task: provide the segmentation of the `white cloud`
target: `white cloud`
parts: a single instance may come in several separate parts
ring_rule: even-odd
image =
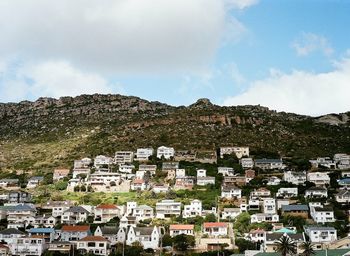
[[[63,59],[81,68],[87,68],[99,72],[117,73],[128,72],[191,71],[201,69],[208,64],[218,48],[228,26],[230,28],[232,39],[236,40],[241,37],[245,30],[243,25],[236,19],[229,16],[225,0],[103,0],[59,0],[1,0],[0,5],[0,32],[2,40],[0,40],[0,56],[14,55],[26,60],[31,59],[42,61],[49,59]],[[256,2],[252,0],[227,0],[233,7],[241,9],[246,8]]]
[[[226,3],[232,7],[238,9],[244,9],[256,4],[260,1],[258,0],[226,0]]]
[[[292,48],[294,48],[295,49],[298,56],[306,56],[316,51],[321,51],[324,55],[329,56],[334,52],[334,51],[327,39],[323,36],[312,33],[307,33],[303,32],[292,44]]]
[[[333,71],[322,73],[313,73],[297,70],[288,74],[286,73],[273,71],[268,78],[262,80],[254,81],[250,86],[248,90],[241,94],[228,98],[224,101],[224,105],[234,105],[259,104],[280,111],[284,111],[316,116],[331,113],[336,113],[345,112],[350,110],[350,103],[349,99],[350,91],[350,58],[346,58],[336,63],[335,62]]]
[[[41,64],[24,66],[18,69],[14,78],[5,78],[3,85],[0,89],[0,100],[5,101],[17,101],[25,99],[29,95],[35,98],[43,96],[57,98],[61,96],[76,96],[82,94],[88,94],[99,93],[103,94],[121,92],[122,90],[121,86],[117,84],[112,84],[102,77],[96,74],[84,72],[77,69],[65,61],[48,61]]]

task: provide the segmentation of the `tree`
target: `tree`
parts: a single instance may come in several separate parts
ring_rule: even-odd
[[[254,250],[256,249],[256,245],[255,243],[245,239],[241,238],[237,239],[235,241],[236,246],[239,248],[239,252],[242,253],[246,251],[247,250]]]
[[[312,243],[309,241],[307,241],[301,244],[301,248],[303,251],[302,256],[311,256],[316,254],[313,247]]]
[[[189,247],[193,247],[195,244],[195,240],[194,236],[187,235],[183,234],[179,235],[178,235],[173,238],[173,243],[176,250],[181,251],[186,251]]]
[[[237,218],[235,220],[234,225],[233,225],[236,230],[241,233],[245,233],[249,232],[250,216],[250,214],[245,212],[237,216]]]
[[[162,238],[162,245],[163,247],[170,246],[172,245],[173,241],[172,237],[168,234],[164,234]]]
[[[208,214],[205,216],[205,222],[216,222],[216,216],[212,213]]]
[[[287,235],[283,235],[277,242],[277,247],[276,251],[282,255],[280,256],[286,256],[292,254],[292,255],[297,253],[296,246],[295,242],[290,239]]]

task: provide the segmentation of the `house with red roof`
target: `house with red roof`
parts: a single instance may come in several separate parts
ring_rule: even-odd
[[[149,186],[148,185],[144,179],[136,179],[138,178],[134,179],[131,183],[130,189],[134,191],[140,190],[141,191],[148,189]]]
[[[222,222],[206,222],[204,223],[203,224],[203,234],[207,235],[210,237],[227,236],[228,234],[228,223]]]
[[[86,225],[63,225],[60,232],[60,240],[62,241],[71,242],[78,241],[86,237],[91,235],[90,226]]]
[[[77,248],[82,254],[86,255],[90,253],[97,255],[106,256],[110,254],[110,252],[111,242],[107,239],[101,236],[86,236],[77,242]]]
[[[183,234],[188,235],[194,236],[194,225],[188,224],[171,224],[169,228],[170,236],[172,237]]]
[[[3,244],[0,244],[0,255],[6,256],[10,255],[10,250],[8,246]]]
[[[97,206],[94,211],[95,218],[94,219],[94,223],[104,223],[109,222],[112,218],[119,217],[120,219],[124,212],[124,207],[120,207],[114,204],[101,204]]]

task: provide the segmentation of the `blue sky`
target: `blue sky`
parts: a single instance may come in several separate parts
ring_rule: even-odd
[[[0,3],[0,32],[3,36],[0,42],[0,102],[34,100],[41,96],[58,97],[67,95],[73,96],[85,93],[119,93],[167,103],[174,105],[188,105],[200,98],[205,97],[220,105],[260,104],[276,110],[312,115],[350,111],[348,96],[350,92],[350,1],[334,0],[287,0],[283,1],[269,0],[146,0],[141,3],[135,0],[107,0],[102,3],[96,0],[71,2],[67,0],[59,1],[30,0],[25,4],[19,0],[5,0]]]

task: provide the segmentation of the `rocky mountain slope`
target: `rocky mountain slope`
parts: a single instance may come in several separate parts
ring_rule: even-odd
[[[117,150],[134,149],[138,147],[167,145],[173,146],[177,149],[213,149],[225,145],[247,145],[251,147],[253,152],[266,152],[277,153],[283,156],[313,157],[319,155],[330,155],[336,152],[350,152],[350,112],[338,115],[334,114],[316,118],[288,113],[272,111],[265,107],[255,106],[222,107],[214,105],[207,99],[201,99],[187,107],[175,107],[157,102],[151,102],[135,97],[130,97],[118,95],[99,95],[82,95],[74,98],[70,97],[63,97],[59,99],[41,98],[34,102],[27,101],[16,103],[0,104],[0,166],[3,170],[8,169],[32,169],[49,168],[57,166],[70,166],[72,160],[79,157],[89,156],[93,157],[98,154],[112,154]]]

